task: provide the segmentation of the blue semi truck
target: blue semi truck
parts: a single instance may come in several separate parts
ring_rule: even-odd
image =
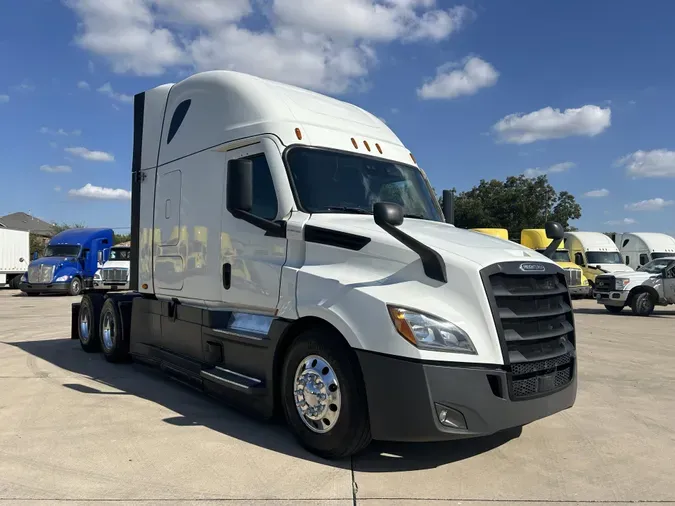
[[[28,295],[36,295],[50,293],[61,293],[75,296],[93,287],[93,279],[99,265],[106,260],[105,256],[113,245],[114,230],[106,228],[77,228],[63,231],[54,236],[49,242],[42,257],[35,259],[29,264],[27,272],[22,277],[19,286],[20,290]]]

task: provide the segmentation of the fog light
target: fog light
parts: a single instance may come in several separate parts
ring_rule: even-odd
[[[453,428],[460,429],[467,429],[466,421],[462,413],[454,409],[436,403],[435,407],[438,419],[442,425]]]

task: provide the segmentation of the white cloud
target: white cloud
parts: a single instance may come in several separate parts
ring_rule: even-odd
[[[664,149],[655,149],[657,150],[647,151],[640,150],[619,159],[615,162],[615,166],[625,168],[628,175],[636,178],[641,177],[675,177],[675,151],[671,151]]]
[[[70,166],[64,165],[53,166],[51,165],[42,165],[41,167],[40,165],[40,170],[44,172],[55,173],[60,173],[71,172],[72,170]]]
[[[59,192],[61,191],[61,187],[60,186],[56,186],[55,188],[54,186],[54,190],[55,192]]]
[[[674,205],[675,201],[671,200],[665,200],[662,198],[655,198],[628,204],[624,206],[626,210],[635,211],[658,211],[662,210],[666,207]]]
[[[114,91],[110,83],[106,83],[97,89],[98,92],[120,102],[127,103],[131,103],[134,101],[132,96],[120,93]]]
[[[463,68],[456,68],[458,63],[451,63],[438,67],[436,75],[433,79],[427,82],[417,89],[418,96],[423,99],[450,99],[465,95],[473,95],[483,88],[494,86],[498,80],[499,72],[489,63],[476,56],[467,58],[462,62]]]
[[[637,221],[631,218],[625,218],[621,220],[612,220],[605,222],[605,224],[612,225],[630,225],[635,224],[638,222]]]
[[[5,94],[0,94],[0,104],[2,103],[6,103],[10,101],[10,96]]]
[[[77,83],[77,87],[81,89],[89,90],[90,88],[90,86],[88,82],[84,81],[80,81]]]
[[[92,151],[86,148],[82,147],[72,147],[68,148],[65,148],[65,151],[74,155],[90,161],[95,161],[110,162],[114,161],[114,156],[109,153],[101,151]]]
[[[499,141],[518,144],[526,144],[541,140],[556,139],[574,136],[587,136],[592,137],[599,134],[609,127],[611,123],[611,108],[603,108],[593,105],[585,105],[579,108],[562,110],[548,107],[526,114],[518,113],[509,115],[503,118],[492,127],[493,131],[497,134]]]
[[[561,162],[563,163],[558,163],[545,168],[538,168],[540,167],[526,169],[523,173],[524,177],[533,178],[537,177],[541,175],[564,172],[576,166],[575,162]]]
[[[361,84],[377,61],[376,46],[393,42],[411,43],[422,40],[442,42],[472,18],[472,11],[462,5],[444,10],[433,0],[270,0],[263,2],[248,0],[191,0],[121,0],[106,2],[98,0],[64,0],[80,20],[80,29],[75,41],[79,46],[106,60],[115,72],[148,76],[161,75],[167,71],[227,69],[236,70],[322,91],[340,93]],[[247,21],[250,14],[260,14],[266,19],[254,29]],[[254,6],[261,6],[255,13]]]
[[[104,200],[131,200],[131,192],[123,189],[116,189],[97,186],[88,183],[80,189],[72,189],[67,192],[69,196],[89,199]]]
[[[59,147],[58,146],[58,144],[56,142],[52,141],[49,142],[50,147],[55,148]]]
[[[584,194],[585,197],[590,197],[594,198],[605,197],[609,195],[610,194],[609,190],[602,188],[604,189],[592,190],[585,193]]]
[[[69,132],[61,128],[57,129],[52,129],[42,126],[38,131],[39,133],[51,135],[68,136],[78,136],[82,133],[80,129],[73,130]]]
[[[35,86],[26,81],[24,81],[24,82],[18,85],[12,87],[12,89],[21,92],[31,92],[35,90]]]

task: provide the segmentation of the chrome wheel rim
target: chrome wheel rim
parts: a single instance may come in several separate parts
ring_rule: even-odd
[[[85,343],[89,341],[90,335],[90,325],[89,316],[87,311],[80,312],[80,334],[81,340]]]
[[[341,394],[339,382],[332,366],[324,359],[317,355],[310,355],[301,362],[296,370],[294,382],[294,398],[297,411],[304,424],[312,431],[316,433],[327,433],[334,427],[338,420],[341,409]]]
[[[73,280],[72,287],[73,292],[77,294],[80,290],[80,283],[78,279],[77,278]]]
[[[110,350],[113,348],[115,340],[115,326],[112,314],[110,311],[106,311],[103,316],[102,327],[102,338],[104,346],[106,350]]]

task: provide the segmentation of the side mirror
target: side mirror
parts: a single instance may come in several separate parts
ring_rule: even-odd
[[[374,222],[379,226],[386,225],[397,227],[403,223],[404,217],[404,209],[399,205],[394,203],[378,202],[373,205]]]
[[[253,192],[253,164],[251,160],[245,159],[237,159],[228,161],[227,180],[227,192],[226,196],[227,202],[227,208],[230,212],[235,211],[239,211],[250,212],[252,208]]]
[[[103,251],[101,250],[100,249],[97,253],[97,260],[99,264],[102,263],[103,263]]]
[[[545,229],[546,237],[553,240],[562,240],[564,237],[564,229],[560,223],[554,222],[547,222],[545,225]]]
[[[22,256],[19,260],[20,264],[21,263],[25,262],[25,260]]]

